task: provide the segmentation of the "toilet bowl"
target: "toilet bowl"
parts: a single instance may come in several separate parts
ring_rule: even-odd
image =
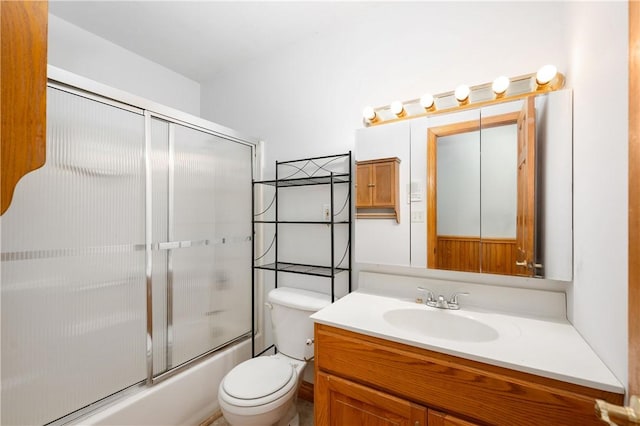
[[[250,359],[234,367],[221,381],[218,391],[218,400],[223,414],[228,423],[234,426],[298,426],[298,416],[295,402],[306,364],[313,357],[313,321],[308,317],[330,303],[330,297],[324,294],[292,288],[277,288],[269,292],[267,305],[271,311],[271,322],[277,354]]]
[[[259,357],[243,362],[228,373],[220,384],[218,398],[224,417],[231,425],[248,426],[297,426],[295,403],[297,394],[306,362],[295,360],[279,354],[267,357]]]

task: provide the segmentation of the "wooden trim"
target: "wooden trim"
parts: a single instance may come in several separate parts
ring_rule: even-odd
[[[0,111],[2,111],[0,129],[1,152],[0,157],[0,216],[7,210],[11,202],[16,184],[24,175],[44,165],[46,153],[45,141],[46,135],[47,34],[48,14],[48,3],[44,1],[2,1],[2,13],[0,21],[1,69]]]
[[[218,408],[214,413],[200,423],[199,426],[210,426],[217,420],[222,417],[223,417],[222,411]]]
[[[397,221],[397,215],[394,211],[394,213],[387,213],[360,212],[356,213],[356,218],[359,219],[396,219]],[[359,207],[359,209],[368,208],[366,207]]]
[[[435,134],[436,137],[455,135],[456,134],[470,132],[505,125],[516,124],[519,115],[519,111],[498,115],[482,117],[475,120],[453,123],[445,125],[429,128],[428,131]]]
[[[437,263],[437,259],[436,255],[437,251],[437,139],[438,135],[434,129],[429,129],[427,133],[427,233],[426,237],[427,243],[427,268],[436,268]]]
[[[484,129],[506,125],[512,124],[516,124],[518,119],[519,111],[499,115],[489,116],[481,116],[481,125],[482,129]],[[531,97],[527,99],[532,99]],[[525,98],[525,102],[527,101]]]
[[[298,396],[299,398],[307,401],[312,402],[314,401],[314,384],[306,381],[302,381],[298,392]]]
[[[358,165],[362,165],[378,163],[383,163],[390,162],[394,161],[399,164],[402,161],[397,157],[390,157],[386,158],[382,158],[369,160],[356,161],[355,164]]]
[[[448,108],[431,111],[426,111],[423,113],[392,119],[378,120],[371,123],[367,126],[371,127],[389,124],[429,116],[434,116],[474,109],[478,109],[489,106],[524,99],[531,96],[535,96],[563,89],[565,84],[565,76],[560,73],[557,74],[558,84],[552,86],[547,89],[539,89],[534,92],[528,92],[517,95],[511,96],[507,98],[495,99],[479,102],[469,103],[465,105],[460,105]],[[512,78],[513,81],[525,76]],[[531,74],[532,78],[535,74]],[[486,87],[490,87],[489,83]],[[453,91],[449,94],[453,95]]]
[[[629,231],[629,261],[628,317],[629,335],[629,394],[640,395],[640,102],[640,2],[631,0],[629,4]]]

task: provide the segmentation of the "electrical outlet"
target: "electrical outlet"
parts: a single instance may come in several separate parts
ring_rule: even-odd
[[[324,221],[329,222],[331,219],[331,212],[330,205],[328,204],[324,204],[322,207],[322,211],[323,219]]]
[[[423,223],[425,220],[425,212],[423,211],[412,211],[411,214],[411,222],[414,223]]]

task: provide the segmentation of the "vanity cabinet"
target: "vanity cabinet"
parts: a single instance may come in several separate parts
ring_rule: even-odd
[[[16,184],[25,174],[45,164],[47,57],[48,2],[44,1],[1,1],[0,5],[1,61],[1,119],[0,216],[7,210],[11,202]]]
[[[399,206],[399,168],[400,160],[396,157],[386,158],[356,162],[356,202],[357,218],[393,218],[400,223]]]
[[[397,424],[441,426],[503,425],[601,425],[594,413],[595,398],[619,404],[623,401],[623,395],[495,366],[316,323],[315,328],[315,367],[316,371],[315,426],[350,424],[384,425],[400,419]],[[376,418],[373,422],[342,421],[355,418],[346,416],[363,416],[355,419]],[[427,414],[428,422],[421,416]]]

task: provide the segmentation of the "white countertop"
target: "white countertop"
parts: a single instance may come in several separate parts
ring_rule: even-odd
[[[458,311],[437,309],[418,304],[411,300],[384,296],[358,289],[311,316],[315,322],[341,328],[359,333],[489,364],[616,393],[624,393],[625,389],[569,322],[565,320],[538,319],[463,307]],[[433,337],[419,332],[419,324],[401,328],[390,324],[383,317],[385,313],[397,309],[419,309],[438,311],[446,322],[446,315],[459,315],[479,321],[497,330],[498,336],[495,340],[472,342]]]

